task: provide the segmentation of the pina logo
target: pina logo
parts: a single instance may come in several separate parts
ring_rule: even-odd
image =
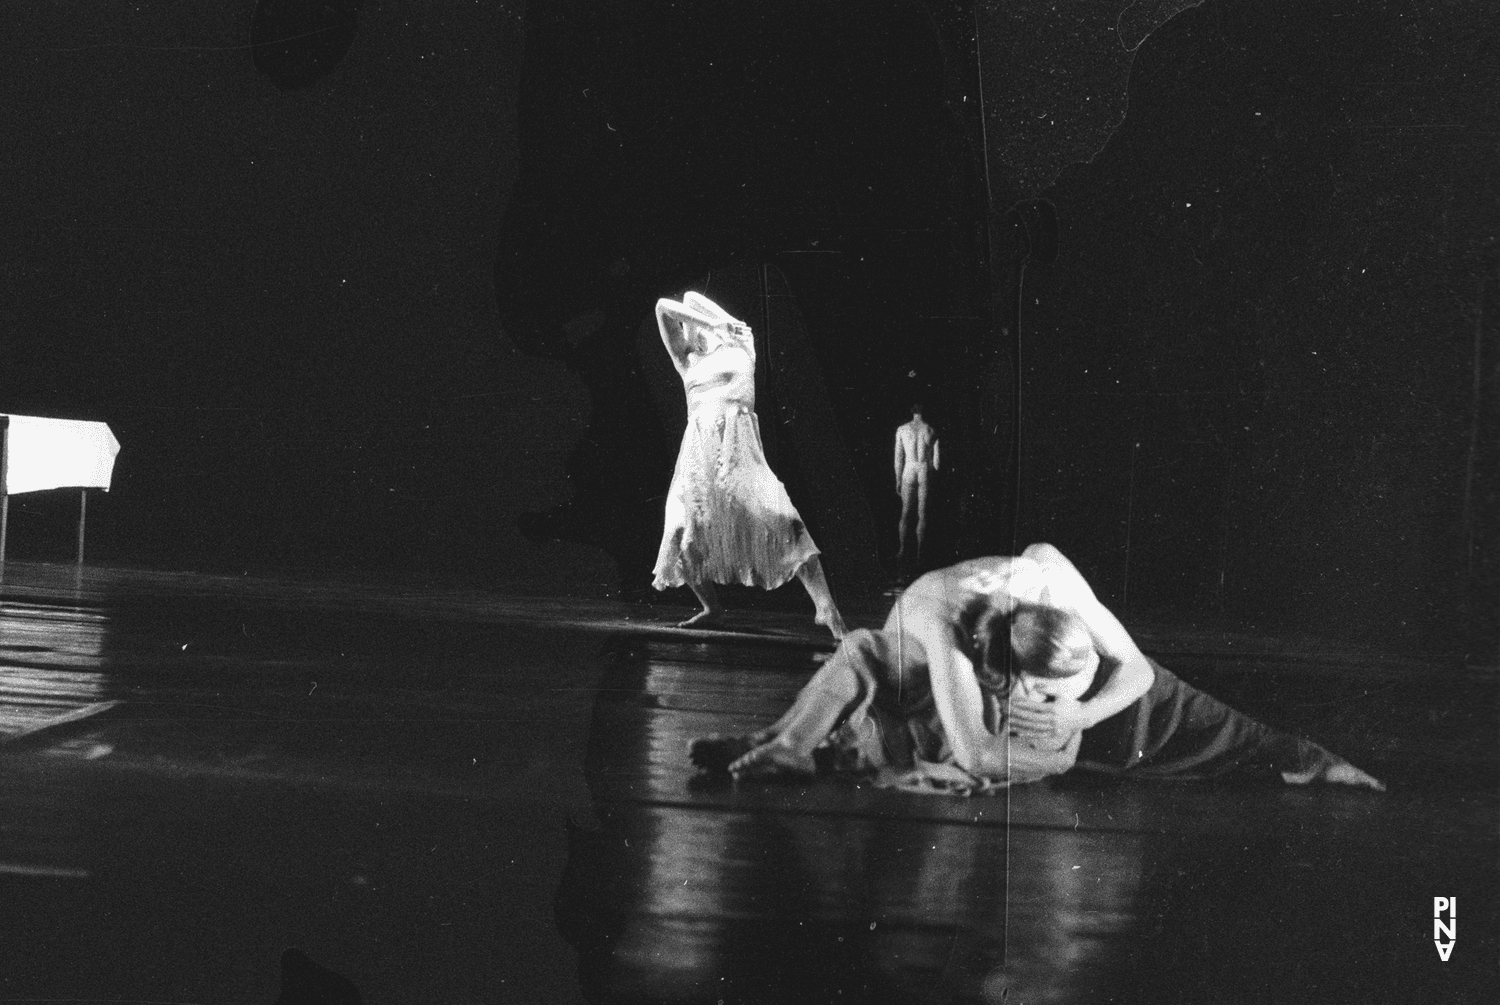
[[[1449,960],[1452,951],[1456,942],[1456,897],[1434,897],[1434,941],[1441,960],[1445,962]],[[1443,920],[1446,912],[1447,920]]]

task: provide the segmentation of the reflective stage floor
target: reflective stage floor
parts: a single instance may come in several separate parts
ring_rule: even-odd
[[[1191,682],[1264,719],[1314,737],[1390,783],[1388,794],[1236,784],[1113,784],[1067,776],[991,798],[965,800],[877,791],[852,779],[738,788],[695,780],[684,754],[692,736],[752,730],[781,711],[829,647],[807,617],[750,611],[726,634],[667,629],[684,610],[365,583],[292,582],[9,563],[0,588],[0,1001],[213,1003],[282,1001],[447,1002],[1072,1002],[1489,1001],[1500,986],[1497,898],[1500,744],[1496,672],[1206,632],[1140,630],[1143,647]],[[281,958],[289,947],[345,979],[342,993],[282,985]],[[1457,897],[1463,922],[1448,962],[1433,946],[1433,897]]]

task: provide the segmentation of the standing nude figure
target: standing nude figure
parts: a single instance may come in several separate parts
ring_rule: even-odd
[[[688,405],[688,419],[665,508],[665,526],[654,573],[655,589],[689,585],[703,608],[679,627],[709,626],[724,613],[713,583],[737,583],[772,590],[797,576],[815,604],[817,623],[826,626],[839,639],[846,629],[824,575],[817,548],[781,482],[770,469],[764,455],[754,403],[755,346],[750,328],[707,298],[689,291],[682,302],[662,298],[655,311],[663,341],[683,381]]]
[[[898,428],[895,438],[894,467],[897,493],[903,502],[898,530],[899,544],[897,559],[898,569],[905,573],[909,561],[915,563],[920,561],[925,540],[927,523],[927,506],[931,474],[940,468],[940,447],[936,430],[922,419],[922,405],[912,405],[912,419]]]

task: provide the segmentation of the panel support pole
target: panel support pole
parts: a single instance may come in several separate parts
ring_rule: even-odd
[[[8,514],[8,439],[10,419],[9,415],[0,415],[0,565],[4,564]]]
[[[80,507],[77,534],[77,564],[82,565],[84,558],[84,545],[87,492],[86,488],[80,488]]]

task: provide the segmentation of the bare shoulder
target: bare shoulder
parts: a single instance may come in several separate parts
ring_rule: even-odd
[[[907,592],[922,596],[933,595],[963,604],[965,598],[982,595],[987,596],[1008,591],[1013,578],[1032,563],[1022,562],[1011,556],[987,556],[967,560],[927,573],[915,581]]]
[[[1026,558],[1044,565],[1058,565],[1076,571],[1071,562],[1064,556],[1060,550],[1050,543],[1039,542],[1029,545],[1022,553],[1022,557]]]
[[[1082,575],[1076,567],[1061,551],[1051,544],[1042,542],[1030,545],[1023,551],[1022,558],[1031,561],[1052,575],[1086,584]]]
[[[1080,608],[1097,602],[1092,589],[1077,567],[1054,546],[1048,543],[1038,543],[1027,546],[1022,557],[1034,563],[1041,571],[1053,600],[1065,606]]]

